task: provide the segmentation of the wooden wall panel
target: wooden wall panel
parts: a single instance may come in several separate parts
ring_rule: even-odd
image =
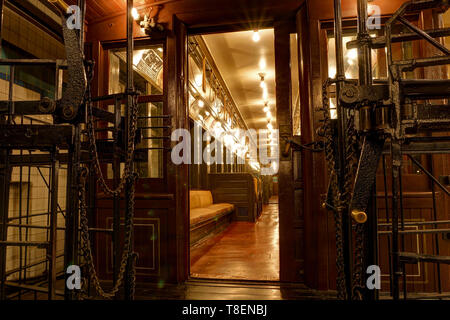
[[[255,222],[258,217],[258,199],[256,198],[254,184],[252,175],[248,173],[225,173],[221,174],[209,174],[210,188],[213,195],[214,203],[230,203],[235,205],[235,211],[233,219],[239,221],[246,221]]]
[[[167,243],[168,245],[168,220],[170,216],[174,214],[174,209],[169,209],[171,205],[170,201],[160,200],[148,200],[136,199],[136,206],[134,224],[134,247],[139,256],[136,265],[136,271],[137,281],[170,281],[168,269],[163,267],[168,265],[169,257]],[[112,241],[111,236],[103,233],[96,233],[96,265],[99,266],[99,275],[101,279],[111,280],[113,260],[112,253]],[[113,224],[112,213],[112,200],[103,199],[98,201],[97,206],[97,214],[96,223],[98,228],[111,229]],[[123,232],[119,247],[123,247]],[[122,200],[121,207],[122,212],[124,212],[124,204]],[[122,218],[121,228],[124,228],[123,217]]]
[[[422,262],[417,264],[410,264],[406,265],[406,276],[408,292],[438,292],[438,273],[436,264]],[[433,202],[431,192],[414,193],[410,192],[406,192],[403,197],[404,209],[404,223],[415,222],[429,221],[433,220]],[[403,252],[410,252],[420,254],[429,254],[433,255],[437,254],[436,247],[436,239],[435,235],[429,234],[408,234],[404,236],[404,241],[400,240],[400,250]],[[389,270],[389,257],[388,236],[383,234],[379,236],[379,256],[380,266],[382,273],[382,291],[390,291]],[[446,265],[441,265],[441,276],[442,291],[450,291],[450,284],[449,280],[450,266]],[[379,223],[386,223],[386,207],[384,198],[384,194],[378,193],[378,211]],[[442,193],[437,193],[437,205],[438,219],[441,220],[447,219],[447,215],[444,205],[444,197]],[[439,234],[438,238],[440,254],[444,254],[450,246],[450,241],[445,239]],[[427,226],[405,226],[405,230],[423,230],[430,229],[433,227],[429,225]],[[392,200],[389,195],[388,217],[391,222],[391,209],[390,204]],[[390,230],[390,228],[382,227],[379,231],[385,231]],[[404,283],[401,280],[401,291]]]

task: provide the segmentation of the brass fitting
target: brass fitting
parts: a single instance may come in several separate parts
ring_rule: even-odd
[[[351,215],[352,217],[357,223],[362,224],[366,222],[367,220],[367,214],[365,212],[358,210],[352,210]]]
[[[65,14],[66,12],[67,14],[67,10],[69,7],[69,5],[62,0],[47,0],[51,3],[57,8]]]

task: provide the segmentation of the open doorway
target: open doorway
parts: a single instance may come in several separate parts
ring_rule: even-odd
[[[188,65],[189,73],[188,89],[189,95],[189,115],[191,124],[192,160],[189,171],[190,183],[190,276],[196,278],[259,281],[280,281],[279,242],[279,225],[277,193],[278,149],[278,133],[276,129],[275,68],[274,39],[273,28],[263,30],[220,33],[190,36]]]

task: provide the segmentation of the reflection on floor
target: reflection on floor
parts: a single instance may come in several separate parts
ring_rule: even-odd
[[[308,288],[302,284],[280,284],[278,283],[268,284],[240,281],[204,280],[192,279],[183,284],[177,285],[168,284],[155,286],[148,285],[145,287],[136,287],[136,300],[149,300],[158,299],[169,300],[173,299],[200,300],[282,300],[317,300],[336,299],[335,293],[327,292],[319,292]]]
[[[257,223],[241,222],[233,222],[226,231],[210,239],[199,247],[191,249],[191,276],[197,278],[220,279],[247,280],[274,281],[279,281],[279,230],[278,209],[277,198],[272,198],[268,205],[264,206],[263,212]]]

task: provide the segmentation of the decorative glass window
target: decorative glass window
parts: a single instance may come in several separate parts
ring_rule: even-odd
[[[135,168],[140,178],[163,178],[164,135],[168,133],[164,131],[163,110],[163,103],[162,99],[163,89],[163,55],[164,51],[162,45],[153,45],[140,48],[135,50],[133,56],[134,82],[134,89],[140,92],[140,97],[145,99],[146,96],[161,96],[161,102],[147,102],[138,104],[138,127],[142,132],[143,140],[136,146],[135,159],[136,157]],[[109,51],[109,94],[125,92],[127,83],[126,70],[126,52],[124,48],[114,49]],[[112,178],[111,164],[108,164],[108,178]],[[125,115],[125,105],[122,105],[122,115]],[[114,111],[114,106],[108,106],[109,111]],[[113,135],[109,132],[111,139]]]

